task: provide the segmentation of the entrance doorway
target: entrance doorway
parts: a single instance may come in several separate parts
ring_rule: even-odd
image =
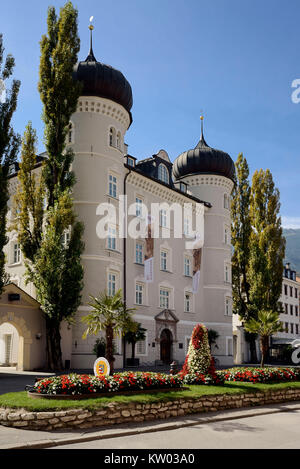
[[[173,342],[172,338],[172,334],[170,330],[168,329],[164,329],[161,334],[160,339],[160,358],[162,362],[166,364],[170,364],[172,360],[172,342]]]
[[[17,329],[11,324],[7,323],[3,323],[0,327],[0,365],[5,366],[16,366],[18,362],[19,346],[19,335]]]

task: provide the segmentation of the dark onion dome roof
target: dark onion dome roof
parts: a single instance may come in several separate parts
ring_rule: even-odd
[[[90,52],[85,61],[78,62],[74,67],[73,75],[73,79],[77,80],[83,83],[82,96],[95,96],[109,99],[123,106],[129,112],[132,121],[130,109],[131,110],[133,103],[132,91],[131,86],[124,76],[121,72],[108,65],[98,62],[95,57],[91,46]]]
[[[189,175],[204,174],[211,174],[220,175],[228,178],[234,181],[235,169],[234,162],[228,154],[220,150],[214,149],[208,146],[202,134],[199,142],[195,149],[186,151],[177,157],[173,165],[173,175],[175,179],[179,179]]]

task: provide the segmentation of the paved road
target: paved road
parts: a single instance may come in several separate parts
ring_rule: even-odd
[[[208,422],[188,427],[151,433],[100,440],[56,447],[56,449],[109,449],[113,450],[148,449],[300,449],[300,406],[298,405],[295,410],[287,410],[283,412],[265,415],[259,415],[218,422]]]

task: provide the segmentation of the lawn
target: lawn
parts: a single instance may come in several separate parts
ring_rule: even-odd
[[[300,388],[300,380],[293,382],[287,382],[271,384],[258,384],[238,382],[226,382],[223,386],[185,385],[186,390],[180,390],[164,392],[130,395],[117,395],[113,394],[109,397],[92,398],[84,400],[61,400],[33,399],[27,396],[27,392],[8,393],[0,396],[0,407],[19,408],[23,408],[32,411],[42,411],[61,410],[74,408],[95,409],[111,402],[122,403],[154,403],[173,400],[181,398],[188,399],[196,399],[202,396],[209,395],[232,394],[252,393],[294,388]]]

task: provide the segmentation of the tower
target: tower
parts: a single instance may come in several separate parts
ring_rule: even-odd
[[[202,200],[210,201],[212,207],[205,213],[203,259],[201,268],[203,287],[203,298],[200,315],[201,319],[208,328],[216,330],[219,334],[218,344],[220,344],[218,354],[222,355],[222,364],[232,364],[233,347],[232,336],[232,298],[231,275],[231,249],[230,232],[231,228],[230,205],[230,198],[235,172],[234,162],[228,154],[220,150],[213,149],[206,143],[203,133],[203,119],[202,117],[201,139],[195,148],[184,152],[174,161],[173,172],[174,179],[187,183],[192,194]]]
[[[97,296],[100,292],[107,291],[111,294],[123,287],[122,283],[123,259],[123,242],[118,237],[118,231],[120,227],[115,223],[108,227],[112,236],[108,239],[102,239],[97,235],[96,228],[100,219],[99,204],[107,203],[115,206],[118,213],[119,195],[123,193],[123,184],[125,172],[124,165],[124,156],[127,152],[124,138],[127,130],[132,122],[131,108],[133,103],[131,86],[122,73],[114,68],[97,61],[93,52],[92,37],[93,26],[90,24],[91,36],[90,51],[85,60],[76,64],[73,73],[73,79],[82,83],[82,89],[77,108],[71,119],[68,140],[75,154],[72,168],[76,177],[76,183],[74,189],[74,206],[79,219],[85,224],[84,239],[85,249],[82,259],[84,270],[84,286],[81,305],[78,312],[79,317],[87,313],[88,309],[89,295]],[[72,366],[90,367],[92,358],[84,355],[91,351],[95,340],[94,336],[81,342],[83,327],[78,320],[73,332],[73,357]]]

